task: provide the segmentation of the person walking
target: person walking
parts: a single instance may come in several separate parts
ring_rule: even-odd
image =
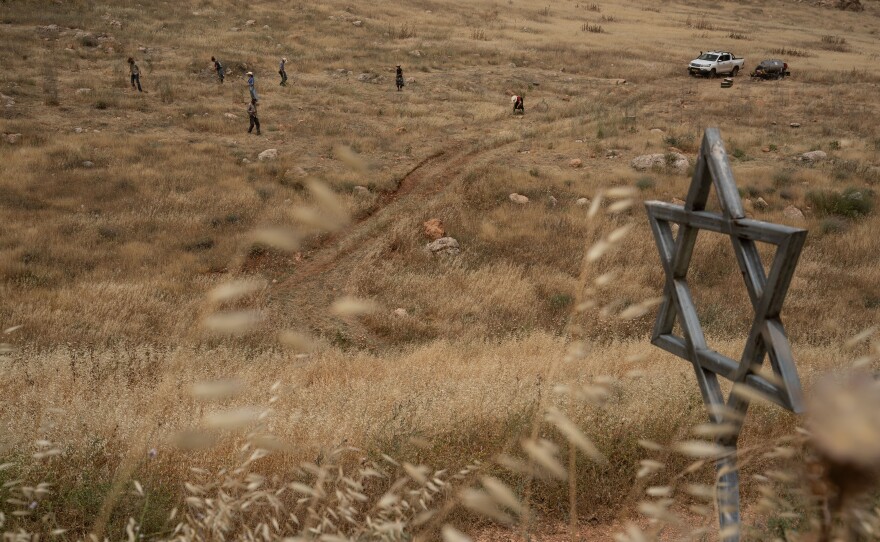
[[[401,66],[397,64],[396,69],[396,81],[397,91],[401,91],[404,86],[404,78]]]
[[[261,135],[260,123],[257,114],[257,99],[253,98],[248,106],[247,111],[249,116],[250,122],[248,133],[252,133],[252,129],[256,128],[256,135]]]
[[[249,71],[247,73],[248,77],[247,82],[249,89],[250,95],[252,100],[255,101],[259,98],[258,97],[255,91],[255,81],[253,72]]]
[[[222,64],[216,58],[212,56],[211,60],[217,73],[221,85],[224,81],[225,77],[224,68]]]
[[[279,75],[281,76],[281,80],[280,85],[286,87],[288,78],[285,68],[287,60],[286,57],[282,57],[280,62],[279,71]]]
[[[130,74],[131,84],[132,88],[137,88],[138,92],[143,92],[140,81],[140,73],[139,68],[133,58],[129,56],[128,63],[130,67]]]

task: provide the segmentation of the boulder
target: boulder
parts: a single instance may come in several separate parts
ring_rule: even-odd
[[[651,133],[659,135],[664,135],[665,133],[662,129],[656,128],[652,128],[650,131]]]
[[[437,218],[431,218],[423,223],[424,233],[426,237],[432,240],[436,240],[445,237],[446,234],[445,229],[441,220]]]
[[[87,160],[82,162],[82,166],[86,168],[91,168],[95,166],[94,162]]]
[[[258,154],[258,160],[263,161],[276,159],[278,155],[278,149],[268,149]]]
[[[580,168],[582,165],[582,160],[577,158],[576,158],[569,160],[569,166],[573,168]]]
[[[801,160],[813,163],[825,160],[827,158],[827,154],[824,151],[818,150],[804,153],[800,156]]]
[[[228,119],[233,119],[233,120],[238,118],[238,116],[232,113],[226,113],[225,112],[224,117]]]
[[[352,22],[352,25],[356,27],[361,27],[363,26],[363,22],[360,20],[356,20]]]
[[[403,317],[408,315],[408,314],[405,308],[399,307],[394,310],[393,313],[396,317]]]
[[[558,203],[558,202],[557,198],[552,195],[549,195],[547,199],[547,205],[551,207],[555,207]]]
[[[654,169],[662,169],[667,168],[682,173],[686,173],[690,164],[688,159],[685,155],[675,152],[671,152],[666,154],[657,153],[638,156],[631,161],[631,167],[639,171],[644,171]]]
[[[790,122],[790,127],[794,128],[798,128],[802,125],[801,124],[796,122],[792,122],[791,124]]]
[[[589,199],[585,197],[581,197],[576,200],[576,205],[581,206],[585,206],[590,204],[590,200]]]
[[[378,74],[369,73],[365,72],[358,75],[357,78],[358,81],[366,83],[377,83],[379,78]]]
[[[754,205],[755,209],[760,210],[766,210],[769,206],[769,205],[764,198],[760,197],[759,197],[754,201]]]
[[[355,195],[360,196],[367,196],[371,193],[367,187],[359,185],[357,185],[353,187],[353,191]],[[303,175],[305,175],[305,172],[303,172]]]
[[[443,237],[431,242],[426,245],[426,250],[435,255],[445,255],[454,256],[459,254],[461,249],[457,240],[451,237]]]
[[[523,195],[515,193],[508,195],[511,202],[518,204],[525,204],[529,203],[529,198]]]
[[[418,50],[413,50],[409,52],[409,55],[416,57],[420,57],[423,55],[422,51]]]
[[[250,26],[254,26],[256,22],[255,20],[248,20],[245,22],[245,26],[250,27]]]
[[[0,93],[0,99],[5,103],[3,104],[7,107],[11,107],[15,105],[15,100],[13,97]]]
[[[6,142],[10,144],[16,144],[20,142],[22,137],[22,133],[7,133],[9,134],[4,134]]]
[[[789,205],[783,210],[783,214],[786,218],[791,219],[803,220],[805,218],[803,212],[799,209],[793,205]]]

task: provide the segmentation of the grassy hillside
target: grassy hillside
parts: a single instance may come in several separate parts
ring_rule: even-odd
[[[625,517],[638,500],[638,438],[671,443],[706,417],[690,366],[648,345],[654,312],[622,319],[622,310],[661,295],[663,276],[641,201],[684,198],[704,127],[720,127],[750,217],[808,228],[810,235],[782,315],[806,386],[870,348],[840,349],[845,340],[880,321],[880,135],[878,2],[859,14],[787,2],[722,2],[710,10],[693,2],[437,2],[281,3],[205,0],[193,3],[4,2],[0,56],[0,324],[5,353],[0,359],[0,462],[15,461],[14,476],[56,483],[52,501],[59,523],[80,535],[107,517],[119,529],[142,501],[113,491],[135,477],[158,496],[147,509],[159,519],[181,501],[190,467],[217,469],[233,465],[244,436],[224,433],[201,447],[211,410],[271,406],[270,427],[282,451],[258,464],[264,474],[283,472],[305,460],[320,463],[338,445],[358,448],[345,466],[385,453],[403,462],[454,471],[504,452],[516,455],[522,437],[560,437],[540,417],[549,404],[565,409],[609,460],[600,466],[582,459],[574,488],[583,519]],[[701,233],[690,277],[709,342],[721,352],[738,359],[752,314],[728,239]],[[701,51],[718,47],[745,57],[748,72],[763,58],[780,57],[790,63],[791,79],[761,83],[741,74],[731,89],[685,75],[686,63]],[[536,510],[550,519],[566,517],[570,488],[509,473],[507,481],[531,492]],[[797,418],[760,406],[750,415],[743,445],[765,444],[793,429]],[[462,248],[456,257],[430,255],[422,223],[437,217]],[[636,171],[629,164],[639,154],[686,154],[692,169]],[[263,136],[247,134],[247,70],[255,72]],[[553,391],[597,384],[612,397],[599,409]],[[602,258],[584,259],[590,246],[622,227],[632,228]],[[352,317],[330,307],[346,296],[369,301],[374,310]],[[29,459],[37,440],[55,443],[64,454],[37,463]],[[613,208],[602,195],[614,187],[630,187],[631,207]],[[137,58],[145,93],[131,90],[125,58]],[[232,387],[221,394],[193,392],[193,386],[219,380]],[[511,116],[510,94],[525,95],[525,116]],[[290,86],[278,86],[277,61],[287,56]],[[224,62],[228,79],[220,85],[209,62],[212,55]],[[393,89],[395,64],[402,65],[407,82],[403,93]],[[827,153],[822,161],[799,159],[813,149]],[[380,497],[393,479],[364,491]],[[278,149],[276,160],[258,160],[265,149]],[[214,288],[250,281],[230,294]],[[512,192],[530,198],[524,206],[510,201]],[[785,215],[791,205],[805,217]]]

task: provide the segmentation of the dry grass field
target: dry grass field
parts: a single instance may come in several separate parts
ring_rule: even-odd
[[[649,337],[664,278],[641,201],[684,198],[704,128],[720,127],[749,216],[810,230],[783,314],[808,397],[828,373],[843,375],[858,357],[863,368],[878,370],[878,339],[848,340],[880,320],[880,1],[866,0],[860,13],[779,0],[712,3],[644,0],[536,3],[519,0],[314,2],[42,2],[21,0],[0,3],[0,478],[0,531],[80,538],[276,539],[294,535],[324,540],[436,538],[447,523],[472,533],[515,514],[524,520],[498,537],[531,536],[573,521],[583,539],[611,539],[610,529],[636,517],[647,485],[638,461],[660,453],[666,478],[688,468],[691,458],[649,448],[685,440],[706,417],[691,366],[649,345]],[[743,467],[744,508],[755,539],[785,539],[787,530],[810,530],[810,500],[775,511],[763,484],[779,459],[795,472],[809,462],[808,452],[762,454],[793,435],[804,420],[759,403],[750,411],[741,445],[755,454]],[[753,317],[729,239],[701,233],[689,277],[708,340],[717,351],[738,359]],[[745,56],[747,72],[765,57],[789,62],[792,78],[758,83],[741,74],[730,89],[686,75],[685,66],[699,51],[720,48]],[[422,224],[437,217],[462,248],[456,256],[431,255]],[[632,169],[633,157],[675,151],[690,158],[690,171]],[[247,134],[247,70],[255,72],[263,134]],[[676,529],[697,540],[714,515],[696,507]],[[675,477],[676,483],[713,483],[709,467]],[[143,94],[129,86],[127,57],[140,64]],[[277,63],[287,56],[290,86],[278,85]],[[525,116],[511,116],[512,93],[525,96]],[[598,259],[584,254],[610,236],[610,249]],[[210,57],[223,61],[227,81],[219,85]],[[408,80],[402,93],[393,88],[397,63]],[[597,450],[575,456],[579,435]],[[508,512],[471,488],[478,481]],[[699,498],[676,492],[681,511]],[[822,161],[798,159],[815,149],[827,153]],[[659,522],[639,521],[648,538]],[[513,192],[531,199],[522,206],[508,199]],[[266,149],[277,149],[276,159],[257,159]],[[875,439],[861,446],[880,457]],[[445,540],[464,540],[446,527]]]

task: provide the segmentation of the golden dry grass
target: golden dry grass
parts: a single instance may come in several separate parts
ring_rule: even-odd
[[[628,162],[637,155],[677,148],[693,159],[705,126],[720,126],[743,196],[769,205],[748,211],[754,218],[803,226],[811,231],[783,313],[805,384],[846,365],[841,343],[880,320],[880,212],[857,218],[825,216],[810,207],[810,191],[858,188],[871,199],[879,181],[878,84],[877,1],[860,15],[784,2],[723,3],[713,12],[690,2],[533,5],[523,1],[286,4],[207,1],[144,7],[127,2],[3,5],[0,92],[16,101],[0,113],[0,132],[23,134],[17,144],[0,139],[0,323],[11,352],[0,358],[0,464],[8,456],[30,477],[49,471],[61,489],[54,500],[64,524],[80,535],[91,529],[113,481],[135,476],[164,498],[153,503],[157,519],[179,501],[190,465],[216,469],[235,464],[237,439],[229,437],[208,450],[182,451],[175,444],[180,432],[196,428],[210,407],[191,397],[192,384],[220,379],[242,381],[244,391],[219,406],[262,405],[273,382],[280,381],[270,427],[286,450],[259,468],[267,473],[327,454],[341,443],[436,469],[456,469],[519,445],[553,387],[641,370],[647,376],[617,385],[611,403],[571,415],[611,460],[603,467],[584,464],[577,475],[579,510],[605,520],[632,507],[639,437],[671,443],[705,415],[688,365],[648,346],[652,313],[626,321],[615,316],[623,307],[660,295],[663,276],[642,208],[592,221],[574,201],[613,186],[639,186],[638,199],[670,200],[685,195],[690,178],[666,171],[634,172]],[[736,358],[752,316],[728,240],[708,234],[700,239],[690,278],[711,345]],[[731,90],[682,74],[694,52],[719,46],[747,57],[747,68],[782,47],[807,55],[786,57],[795,76],[782,82],[754,83],[741,75]],[[302,229],[290,210],[315,204],[310,178],[329,185],[353,220],[338,233]],[[766,444],[795,426],[795,418],[760,407],[751,413],[744,443]],[[425,253],[421,223],[438,216],[464,249],[456,259],[437,259]],[[229,337],[203,328],[204,316],[233,309],[257,310],[259,324],[243,336]],[[244,69],[256,71],[264,136],[246,135]],[[625,243],[585,270],[581,266],[586,247],[623,224],[634,227]],[[288,253],[253,243],[253,230],[298,227],[302,248]],[[532,497],[546,517],[564,517],[568,488],[540,482]],[[242,277],[262,280],[260,288],[232,302],[206,302],[210,289]],[[370,299],[379,309],[361,318],[340,318],[328,309],[342,295]],[[57,443],[64,452],[47,467],[28,463],[35,438]],[[613,271],[613,281],[588,292],[599,308],[571,319],[572,307],[595,278]],[[550,370],[563,357],[573,334],[591,345],[587,358]],[[304,355],[277,342],[284,329],[311,336],[314,350]],[[141,65],[145,95],[130,91],[124,59],[133,54]],[[277,87],[276,59],[287,55],[291,87]],[[509,92],[526,95],[526,116],[510,117]],[[218,85],[207,60],[218,55],[228,70],[226,85]],[[412,79],[401,94],[392,90],[395,63]],[[811,166],[794,158],[818,148],[831,159]],[[118,528],[136,505],[123,499],[112,518]],[[804,222],[782,216],[788,204],[804,210]],[[279,159],[260,162],[257,153],[277,147]],[[532,199],[525,207],[509,202],[512,191]],[[359,82],[361,72],[379,75],[379,84]],[[160,451],[155,460],[140,461],[151,447]]]

